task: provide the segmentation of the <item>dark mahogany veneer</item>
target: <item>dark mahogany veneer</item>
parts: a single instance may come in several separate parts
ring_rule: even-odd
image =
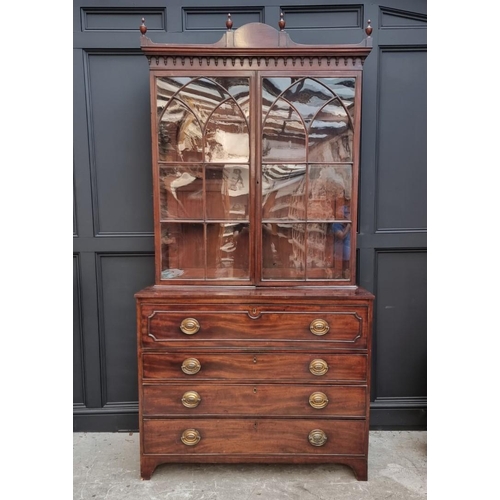
[[[150,62],[156,283],[136,294],[137,312],[141,477],[149,480],[159,463],[338,463],[350,466],[359,480],[367,480],[373,295],[356,285],[355,271],[361,108],[361,78],[363,64],[371,49],[371,25],[366,30],[367,38],[358,45],[302,45],[290,41],[282,15],[277,29],[255,22],[233,31],[233,20],[228,16],[226,34],[214,45],[155,44],[146,36],[147,26],[141,24],[141,47]],[[276,105],[263,105],[273,84],[282,85],[289,78],[291,87],[276,97]],[[208,82],[193,100],[189,84],[202,77]],[[323,98],[331,82],[342,90],[328,102]],[[349,245],[337,252],[344,228],[349,229]],[[323,104],[307,120],[308,106],[319,100]],[[264,179],[278,179],[280,188],[263,187]],[[312,90],[305,90],[292,102],[300,86],[307,87],[307,77]],[[214,90],[226,77],[232,86],[220,84],[220,97]],[[247,183],[246,189],[227,195],[228,184],[234,191]],[[226,145],[221,151],[214,138]]]

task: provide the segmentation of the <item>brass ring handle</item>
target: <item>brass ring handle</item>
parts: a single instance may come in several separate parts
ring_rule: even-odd
[[[309,366],[309,370],[312,374],[317,376],[321,376],[327,373],[329,368],[327,362],[322,359],[315,359],[310,362]]]
[[[330,328],[328,322],[322,319],[314,319],[310,324],[310,331],[315,335],[321,336],[327,334]]]
[[[200,324],[199,323],[196,319],[192,318],[186,318],[181,322],[180,329],[184,334],[188,335],[192,335],[198,332],[200,328]]]
[[[181,369],[184,373],[189,375],[193,375],[199,372],[201,368],[201,364],[198,359],[194,358],[188,358],[184,360],[182,364]]]
[[[328,438],[327,437],[325,432],[320,429],[315,429],[309,432],[308,439],[311,445],[316,446],[323,446],[326,442]]]
[[[197,444],[198,444],[201,439],[201,436],[198,430],[194,429],[186,429],[182,434],[181,436],[181,440],[185,445],[189,446],[193,446]]]
[[[186,407],[189,408],[193,408],[197,407],[200,403],[201,402],[201,398],[199,394],[195,391],[189,391],[185,393],[181,399],[182,404]]]
[[[309,397],[309,402],[310,406],[316,409],[322,409],[326,407],[328,405],[329,401],[326,395],[322,392],[313,392]]]

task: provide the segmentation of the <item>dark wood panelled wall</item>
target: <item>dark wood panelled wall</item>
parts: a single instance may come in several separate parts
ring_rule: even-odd
[[[375,295],[373,338],[371,417],[371,429],[421,429],[426,427],[426,4],[423,0],[390,0],[383,2],[317,1],[308,2],[267,0],[260,4],[242,0],[223,1],[151,0],[139,3],[129,0],[100,2],[85,0],[74,0],[74,416],[74,431],[125,431],[138,429],[138,401],[135,292],[154,282],[153,200],[152,196],[149,67],[140,47],[138,26],[146,16],[149,36],[159,43],[213,43],[221,38],[229,11],[236,28],[250,22],[263,22],[276,28],[281,11],[286,19],[286,30],[295,42],[311,44],[356,44],[362,39],[368,18],[373,26],[373,49],[363,68],[363,83],[357,250],[357,284]]]

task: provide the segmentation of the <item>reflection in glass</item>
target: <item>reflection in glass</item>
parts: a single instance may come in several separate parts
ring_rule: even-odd
[[[331,225],[331,231],[333,235],[333,251],[332,274],[332,279],[350,279],[351,277],[350,261],[351,251],[351,222],[336,222]],[[346,219],[348,214],[350,219],[350,214],[346,213]]]
[[[300,78],[279,77],[262,79],[263,142],[261,186],[262,192],[262,280],[350,280],[351,199],[353,178],[352,161],[355,78]]]
[[[160,161],[181,161],[185,162],[220,161],[249,162],[249,153],[248,123],[249,117],[249,79],[240,77],[199,78],[195,77],[158,77],[157,82],[157,100],[159,155]]]
[[[345,78],[320,78],[317,80],[326,86],[340,99],[347,109],[351,110],[354,104],[355,90],[355,78],[351,77]]]
[[[157,77],[158,150],[160,191],[161,257],[161,280],[197,280],[235,279],[248,280],[250,275],[249,212],[249,122],[250,106],[248,77]],[[192,223],[176,221],[190,219]]]
[[[293,192],[291,198],[291,202],[289,210],[289,217],[294,220],[299,221],[306,221],[306,209],[307,201],[306,184],[306,180],[305,176],[299,183],[297,187]]]
[[[320,162],[337,162],[352,161],[352,147],[353,133],[347,113],[337,98],[323,107],[316,115],[309,129],[309,161]]]
[[[199,122],[196,117],[190,109],[176,99],[173,99],[168,106],[164,113],[161,114],[160,120],[158,126],[159,161],[202,161],[202,130]]]
[[[346,221],[339,221],[332,223],[321,222],[304,224],[300,223],[264,223],[262,231],[262,258],[263,262],[262,273],[264,280],[343,280],[350,279],[351,223]]]
[[[205,125],[210,115],[216,107],[229,98],[240,105],[248,118],[249,102],[249,82],[248,78],[227,77],[225,78],[200,78],[194,79],[179,92],[179,98],[190,105],[194,109],[200,120]]]
[[[205,167],[207,202],[206,207],[208,219],[225,219],[238,220],[243,219],[248,220],[249,186],[249,165],[219,165],[215,166],[211,165]]]
[[[305,224],[290,223],[286,224],[266,223],[262,225],[262,274],[264,280],[272,279],[281,280],[301,280],[305,279]]]
[[[185,223],[161,223],[161,280],[188,279],[204,279],[205,272],[204,257],[204,231],[203,224]]]
[[[307,279],[332,278],[331,274],[327,271],[333,259],[330,251],[331,247],[331,244],[329,245],[327,234],[328,224],[324,223],[311,223],[307,225]]]
[[[306,161],[306,153],[301,149],[308,144],[307,161],[322,162],[335,162],[352,161],[352,142],[353,130],[355,78],[298,78],[282,77],[262,79],[263,137],[263,161]]]
[[[245,222],[239,223],[238,222],[205,224],[199,223],[161,223],[161,280],[204,280],[217,279],[248,280],[250,275],[249,266],[250,259],[249,224]],[[205,242],[205,225],[206,227],[206,245]]]
[[[284,92],[283,97],[292,104],[298,111],[307,125],[308,125],[317,111],[321,107],[334,97],[332,91],[316,80],[308,78],[302,78],[290,87]]]
[[[306,132],[301,118],[291,105],[282,99],[279,99],[271,109],[265,121],[263,129],[263,134],[262,153],[264,161],[305,161]]]
[[[262,168],[262,213],[264,219],[294,219],[291,208],[297,200],[297,192],[303,193],[303,187],[306,169],[305,165],[298,165],[289,164],[285,165],[264,165]]]
[[[236,102],[232,100],[229,100],[224,102],[211,114],[206,126],[205,133],[205,153],[207,162],[217,162],[221,161],[240,162],[249,162],[249,133],[247,123]]]
[[[337,165],[333,166],[317,165],[310,165],[308,171],[309,180],[308,187],[309,192],[307,212],[308,216],[308,220],[343,219],[350,219],[350,214],[346,217],[347,212],[350,212],[350,204],[352,188],[352,165]]]
[[[249,279],[250,274],[249,269],[249,253],[250,249],[249,238],[249,227],[248,223],[223,223],[221,224],[207,224],[207,279]]]
[[[250,111],[249,110],[249,79],[246,77],[219,77],[217,78],[211,78],[212,81],[223,87],[239,106],[247,120],[249,120]]]
[[[216,107],[229,96],[225,89],[224,89],[208,78],[199,78],[192,81],[179,92],[179,98],[192,107],[202,123],[205,124],[209,116]]]
[[[203,217],[203,187],[202,168],[199,166],[183,166],[175,167],[162,165],[160,168],[159,183],[160,189],[160,217],[162,220],[169,219],[199,219]]]

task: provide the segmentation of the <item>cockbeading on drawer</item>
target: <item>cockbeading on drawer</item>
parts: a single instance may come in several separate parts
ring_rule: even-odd
[[[142,343],[144,347],[158,347],[167,342],[170,347],[185,346],[187,339],[192,345],[215,344],[220,346],[257,345],[265,346],[302,345],[313,342],[319,345],[328,345],[343,348],[366,348],[367,308],[360,306],[342,309],[338,308],[311,310],[305,310],[299,306],[279,309],[247,307],[227,308],[219,305],[205,310],[175,307],[170,308],[144,305],[142,309],[141,321]]]

